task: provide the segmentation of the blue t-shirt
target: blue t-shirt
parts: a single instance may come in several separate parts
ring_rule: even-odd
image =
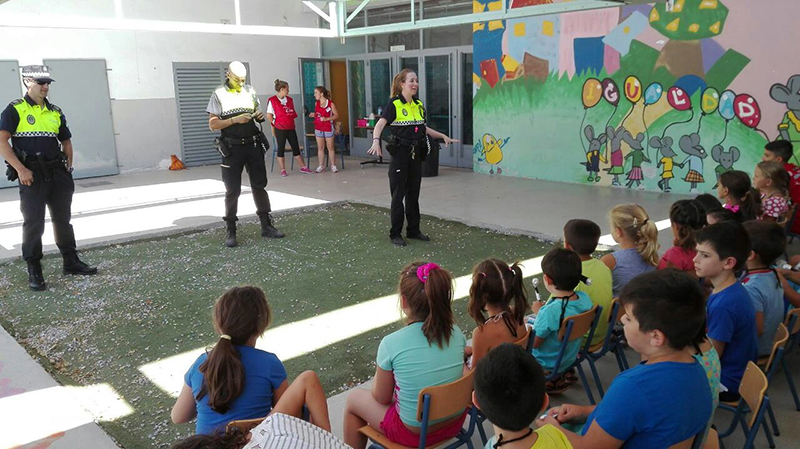
[[[749,361],[755,361],[757,357],[757,334],[755,320],[755,309],[748,293],[744,286],[737,282],[718,293],[710,294],[707,304],[708,337],[714,340],[725,343],[725,347],[720,357],[722,368],[721,382],[730,392],[738,392],[740,382]]]
[[[784,292],[781,284],[776,274],[770,270],[748,272],[742,277],[741,281],[750,296],[756,313],[762,312],[764,322],[763,333],[758,339],[758,356],[768,356],[772,349],[773,340],[779,324],[784,321]]]
[[[558,337],[560,326],[561,311],[563,300],[552,299],[538,311],[534,325],[535,336],[545,339],[539,347],[533,349],[533,354],[542,367],[546,370],[554,370],[561,344]],[[567,306],[564,314],[564,318],[586,312],[594,306],[587,293],[579,291],[576,299],[567,301]],[[570,364],[575,361],[583,340],[582,338],[571,341],[567,346],[560,367],[562,372]]]
[[[692,363],[662,362],[649,365],[644,363],[621,373],[614,379],[607,393],[589,417],[582,432],[585,436],[594,420],[606,432],[613,437],[624,442],[623,448],[664,449],[688,439],[704,431],[712,413],[711,393],[706,373],[700,364],[696,360]]]
[[[223,430],[228,422],[236,420],[261,418],[267,416],[272,407],[273,391],[278,388],[287,377],[286,369],[275,354],[257,349],[252,347],[235,345],[241,356],[241,360],[244,367],[245,379],[243,393],[231,403],[227,413],[221,414],[211,409],[208,404],[208,393],[196,403],[197,413],[196,434],[211,434],[218,430]],[[201,391],[204,381],[204,376],[199,370],[200,365],[208,358],[208,354],[202,354],[195,362],[184,376],[185,384],[190,387],[195,398]]]
[[[407,425],[420,427],[421,423],[417,419],[417,408],[419,392],[426,387],[446,384],[457,380],[462,377],[466,339],[458,326],[454,325],[448,344],[440,348],[436,343],[430,344],[422,331],[423,322],[414,322],[383,338],[379,346],[377,356],[377,366],[383,370],[393,372],[395,383],[394,395],[400,419]],[[436,423],[441,421],[430,421]]]

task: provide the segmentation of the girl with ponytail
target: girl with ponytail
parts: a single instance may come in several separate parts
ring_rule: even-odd
[[[469,296],[468,312],[478,326],[473,330],[472,347],[467,347],[467,354],[472,356],[468,364],[470,369],[476,366],[477,362],[493,348],[505,343],[513,343],[523,338],[528,333],[524,320],[528,309],[527,292],[524,286],[521,266],[517,262],[510,266],[504,261],[492,258],[485,260],[474,267]]]
[[[658,248],[659,250],[658,231],[655,223],[649,219],[647,212],[639,204],[622,204],[613,208],[610,213],[610,224],[614,241],[619,244],[620,249],[601,258],[612,272],[612,291],[614,298],[618,297],[623,287],[631,280],[641,274],[655,269],[659,261]]]
[[[334,131],[334,123],[339,117],[335,104],[331,100],[331,93],[323,86],[316,86],[314,91],[315,103],[315,110],[307,115],[311,118],[314,118],[315,135],[318,149],[318,166],[315,172],[320,173],[325,171],[324,161],[326,144],[327,145],[330,167],[331,172],[336,173],[338,169],[335,164]]]
[[[660,260],[658,266],[658,270],[672,268],[684,271],[691,276],[696,277],[695,269],[693,260],[697,253],[695,249],[696,245],[694,234],[707,225],[706,212],[702,205],[696,200],[679,200],[672,204],[669,215],[673,237],[673,247],[666,251]]]
[[[534,302],[532,309],[536,316],[534,326],[535,336],[533,346],[533,355],[545,371],[553,371],[561,346],[558,335],[565,318],[583,313],[591,309],[594,305],[586,292],[576,291],[578,284],[589,281],[582,273],[582,266],[580,258],[574,251],[563,248],[555,248],[548,252],[542,260],[543,283],[551,295],[547,303]],[[559,394],[566,390],[570,384],[577,381],[577,377],[566,375],[554,381],[548,381],[546,385],[549,394]],[[576,339],[568,344],[560,366],[564,367],[574,363],[583,339]]]
[[[256,342],[270,324],[271,311],[263,291],[259,287],[248,286],[231,288],[220,297],[213,308],[213,322],[216,332],[220,334],[217,344],[209,351],[199,356],[184,376],[185,384],[171,412],[173,423],[185,423],[197,417],[196,432],[200,434],[214,434],[224,430],[227,423],[234,420],[263,418],[272,412],[301,417],[304,404],[309,410],[312,423],[325,430],[331,431],[325,395],[319,380],[313,371],[306,371],[289,384],[285,368],[276,355],[256,348]]]
[[[453,277],[434,263],[415,262],[403,268],[399,282],[400,306],[406,318],[406,325],[401,329],[383,338],[378,348],[376,373],[370,390],[356,388],[348,395],[344,417],[344,442],[356,449],[366,448],[367,439],[357,431],[366,424],[381,432],[391,441],[405,446],[418,447],[420,442],[420,424],[416,414],[419,392],[426,387],[445,384],[458,380],[462,374],[466,339],[454,321],[451,307],[454,285]],[[460,431],[466,415],[466,411],[429,424],[426,445],[431,446],[454,437]]]
[[[733,212],[737,219],[741,222],[752,220],[758,218],[761,214],[761,196],[759,191],[752,186],[750,178],[748,174],[744,172],[736,170],[721,173],[717,190],[718,198],[724,202],[723,207]]]

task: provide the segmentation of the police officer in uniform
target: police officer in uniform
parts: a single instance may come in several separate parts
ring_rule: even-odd
[[[220,130],[221,134],[217,142],[217,147],[224,158],[221,165],[222,179],[226,187],[224,220],[227,224],[226,246],[231,247],[237,246],[236,228],[238,201],[241,191],[241,177],[243,169],[247,169],[254,200],[261,223],[261,236],[272,238],[281,238],[285,235],[273,226],[270,215],[271,209],[269,197],[266,191],[267,176],[264,158],[268,143],[255,122],[263,123],[265,119],[264,114],[260,107],[260,102],[254,89],[246,83],[246,67],[239,61],[230,62],[226,77],[226,82],[214,91],[208,104],[209,126],[211,130]]]
[[[418,89],[418,77],[411,69],[404,69],[394,77],[392,84],[392,97],[382,112],[382,116],[374,128],[373,141],[368,153],[381,157],[380,137],[388,123],[389,131],[387,141],[387,149],[391,156],[389,175],[391,197],[391,222],[390,239],[395,246],[406,246],[401,234],[403,226],[404,213],[407,220],[406,233],[407,238],[429,241],[429,237],[420,231],[419,195],[421,186],[422,162],[430,150],[431,141],[426,137],[444,140],[445,146],[458,141],[426,126],[425,108],[420,100],[416,97]]]
[[[73,229],[70,223],[72,197],[75,189],[71,173],[73,169],[73,150],[70,133],[63,111],[46,99],[52,80],[47,66],[25,66],[20,70],[28,93],[23,98],[11,102],[0,115],[0,154],[6,161],[9,180],[19,180],[20,205],[23,218],[23,232],[22,255],[28,266],[29,286],[34,291],[46,290],[41,264],[42,254],[42,239],[45,223],[45,207],[49,208],[56,242],[63,258],[63,274],[94,275],[98,270],[85,264],[78,257]],[[13,147],[9,145],[9,138]]]

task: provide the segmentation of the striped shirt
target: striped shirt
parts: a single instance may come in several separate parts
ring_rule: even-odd
[[[251,439],[243,449],[352,449],[334,435],[308,422],[298,418],[280,413],[271,414],[260,424],[251,430]]]

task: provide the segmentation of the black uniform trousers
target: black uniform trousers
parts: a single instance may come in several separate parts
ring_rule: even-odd
[[[230,156],[223,159],[221,166],[222,179],[226,188],[225,201],[225,214],[223,218],[226,222],[233,223],[237,222],[238,202],[241,191],[241,180],[243,168],[247,170],[258,217],[264,217],[271,211],[271,207],[268,195],[266,191],[267,181],[267,175],[264,158],[264,154],[255,143],[243,145],[230,145]]]
[[[33,184],[29,186],[19,185],[20,207],[23,218],[23,235],[22,252],[25,262],[39,262],[42,258],[42,238],[45,226],[45,207],[49,209],[56,244],[62,254],[66,258],[76,254],[76,244],[73,228],[70,223],[71,217],[71,206],[74,189],[74,184],[72,176],[63,166],[58,166],[42,168],[37,166],[33,168]]]
[[[418,150],[414,156],[415,147],[408,145],[388,145],[387,148],[391,155],[391,159],[388,172],[391,196],[391,225],[390,238],[400,237],[403,226],[404,214],[407,221],[406,235],[413,235],[420,232],[420,219],[419,198],[422,175],[422,162]]]

